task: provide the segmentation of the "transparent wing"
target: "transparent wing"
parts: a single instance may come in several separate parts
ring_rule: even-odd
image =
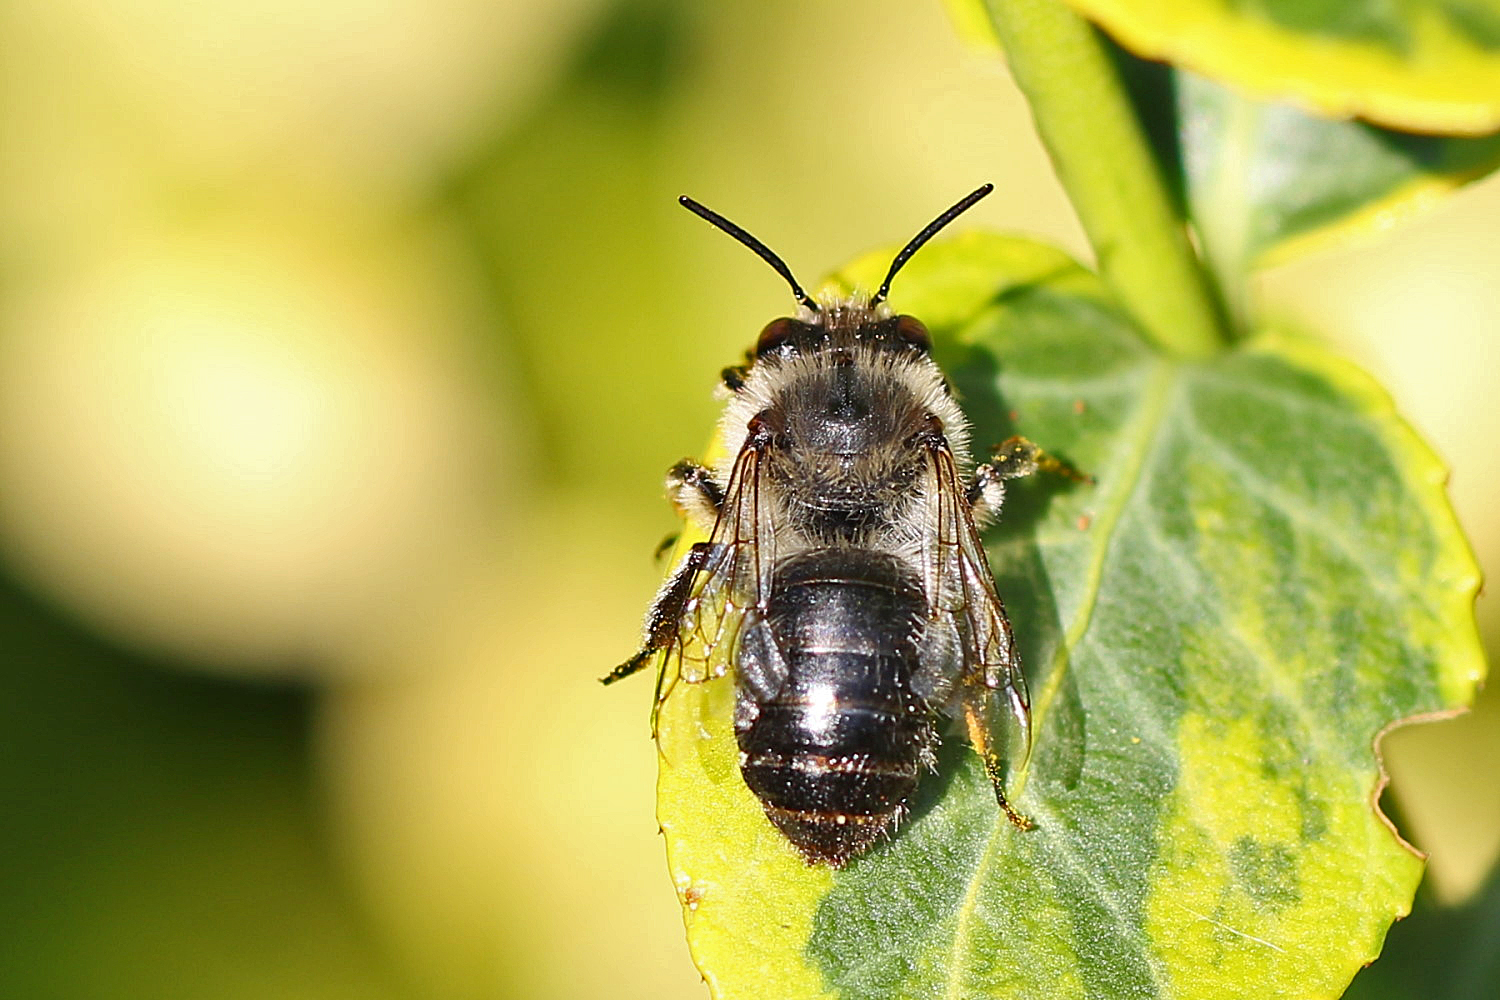
[[[1031,746],[1031,707],[1010,624],[997,590],[954,458],[945,440],[939,439],[928,447],[927,517],[931,530],[924,554],[927,591],[933,598],[933,614],[950,615],[962,642],[965,662],[960,687],[971,738],[993,771],[999,755],[1020,757],[1011,763],[1023,768]]]
[[[707,543],[707,549],[682,608],[673,641],[668,645],[658,677],[656,693],[657,712],[679,682],[698,684],[730,673],[744,616],[752,608],[761,604],[769,585],[774,556],[774,537],[770,517],[770,498],[761,487],[761,453],[749,443],[740,452],[731,471],[719,517]]]

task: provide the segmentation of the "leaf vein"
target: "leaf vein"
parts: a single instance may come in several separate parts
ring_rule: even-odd
[[[1102,504],[1094,523],[1093,548],[1083,594],[1073,620],[1060,643],[1050,673],[1033,710],[1033,730],[1039,735],[1067,671],[1071,652],[1088,629],[1101,586],[1106,558],[1121,516],[1138,489],[1147,461],[1156,443],[1180,369],[1177,364],[1157,359],[1143,390],[1136,416],[1126,432],[1126,464],[1107,499]],[[958,911],[945,998],[955,1000],[963,996],[960,976],[978,901],[979,888],[984,884],[993,863],[1004,817],[997,817]],[[1063,838],[1053,839],[1061,855],[1096,890],[1103,906],[1119,917],[1114,901],[1089,869],[1064,844]],[[1148,948],[1142,948],[1154,980],[1160,983],[1160,975]],[[1023,771],[1015,789],[1018,797],[1026,777]],[[1122,926],[1130,926],[1130,921],[1120,920]]]
[[[1091,527],[1093,547],[1082,595],[1073,619],[1054,653],[1052,667],[1033,709],[1033,730],[1040,734],[1067,672],[1072,652],[1089,628],[1102,584],[1107,554],[1113,543],[1120,519],[1140,485],[1149,455],[1160,438],[1158,432],[1168,408],[1168,398],[1176,384],[1177,365],[1159,361],[1143,391],[1138,415],[1128,431],[1129,452],[1125,467],[1109,497],[1101,504]],[[1026,778],[1023,773],[1018,793]]]

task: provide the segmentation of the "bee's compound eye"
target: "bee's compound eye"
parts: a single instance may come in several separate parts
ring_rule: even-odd
[[[787,316],[775,320],[768,324],[759,335],[756,348],[757,356],[773,353],[789,344],[804,328],[804,324]]]
[[[926,327],[914,317],[909,315],[900,315],[897,320],[897,333],[903,342],[923,351],[931,351],[931,339]]]

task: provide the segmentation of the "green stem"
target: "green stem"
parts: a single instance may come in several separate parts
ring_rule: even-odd
[[[1096,252],[1100,273],[1154,341],[1178,356],[1201,357],[1223,348],[1228,343],[1208,282],[1174,206],[1139,121],[1104,44],[1089,23],[1058,0],[987,0],[988,9],[1014,78],[1027,97],[1041,137]]]

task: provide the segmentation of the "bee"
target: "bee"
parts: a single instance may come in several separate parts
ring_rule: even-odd
[[[772,822],[809,863],[842,867],[900,825],[924,771],[934,770],[941,720],[959,717],[984,764],[1001,811],[1022,830],[1031,823],[1008,803],[1002,781],[1003,746],[1030,752],[1030,704],[1011,628],[989,568],[979,529],[1001,510],[1007,480],[1060,464],[1020,437],[999,445],[991,461],[971,466],[968,424],[932,354],[929,333],[917,318],[894,313],[885,302],[892,282],[906,262],[934,235],[994,189],[986,183],[937,217],[898,253],[874,295],[810,297],[778,255],[738,226],[684,195],[679,203],[758,254],[789,283],[799,309],[766,325],[746,363],[721,373],[727,402],[719,428],[726,456],[713,468],[686,459],[669,470],[666,489],[677,507],[708,536],[685,554],[648,610],[641,650],[602,679],[607,685],[635,673],[665,650],[657,686],[657,711],[679,683],[700,684],[732,673],[736,686],[734,722],[742,776]]]

